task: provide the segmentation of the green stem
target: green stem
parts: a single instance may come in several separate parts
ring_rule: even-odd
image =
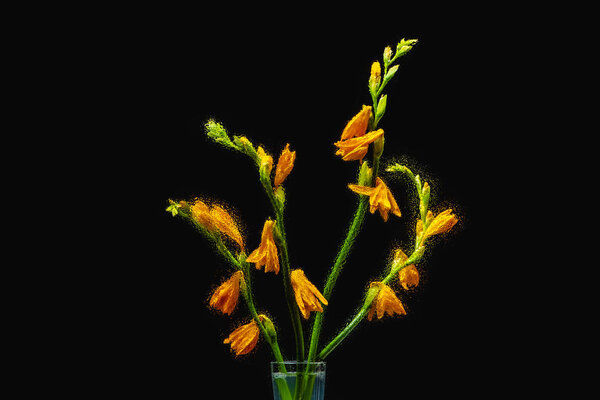
[[[361,196],[357,210],[341,249],[338,254],[326,282],[325,287],[322,295],[329,301],[337,279],[346,260],[349,254],[353,244],[361,228],[368,205],[368,197]],[[316,354],[325,311],[316,314],[312,330],[311,339],[308,358],[308,362],[314,362]]]
[[[352,319],[341,332],[328,343],[321,351],[318,356],[321,360],[326,358],[359,324],[367,314],[375,298],[376,293],[372,293],[372,295],[367,297],[363,305]],[[390,280],[394,278],[401,269],[413,263],[413,257],[418,252],[414,251],[411,255],[405,262],[391,269],[387,276],[381,281],[383,284],[387,284]]]
[[[299,310],[295,302],[295,298],[291,284],[291,277],[287,241],[282,207],[274,195],[269,177],[261,175],[261,182],[276,214],[276,219],[277,227],[281,239],[278,244],[281,255],[280,259],[284,288],[284,292],[290,315],[295,338],[296,352],[296,361],[304,361],[305,354],[303,333]]]

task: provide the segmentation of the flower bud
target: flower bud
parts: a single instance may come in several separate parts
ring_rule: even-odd
[[[371,185],[372,177],[372,168],[369,167],[367,161],[365,161],[361,166],[358,179],[358,185],[363,186],[369,186]]]
[[[377,80],[377,83],[379,83],[381,78],[381,67],[379,62],[377,61],[376,61],[372,64],[371,69],[371,78]]]
[[[238,150],[252,157],[256,157],[256,151],[253,146],[249,139],[244,136],[234,136],[234,138],[233,142],[236,147],[237,145]]]
[[[396,57],[399,57],[404,55],[412,49],[412,47],[419,41],[416,39],[412,39],[408,40],[402,39],[397,45]]]
[[[272,170],[273,164],[273,157],[266,153],[262,146],[259,146],[257,152],[259,167],[259,171],[261,178],[265,180],[270,182],[270,175]]]
[[[279,186],[274,189],[274,195],[280,209],[283,210],[285,203],[285,192],[283,188],[283,186]]]
[[[384,78],[385,82],[387,82],[395,75],[399,68],[399,66],[398,65],[394,65],[394,66],[390,68]]]
[[[373,149],[374,153],[374,158],[380,158],[383,152],[385,139],[384,140],[384,135],[382,135],[376,140],[375,140]]]
[[[272,341],[277,341],[277,335],[273,322],[264,314],[259,314],[258,317],[265,329],[271,340]]]
[[[385,65],[389,64],[392,57],[392,51],[391,47],[388,46],[384,49],[383,58]]]
[[[384,114],[386,109],[387,103],[387,95],[382,95],[377,105],[377,109],[375,119],[375,127],[377,124]]]
[[[369,88],[371,93],[374,94],[376,93],[379,86],[381,82],[381,67],[378,61],[376,61],[372,64],[371,69],[371,71],[369,81]]]
[[[237,150],[237,146],[230,140],[228,135],[222,124],[218,123],[211,119],[205,125],[206,132],[207,136],[216,142],[224,146]]]

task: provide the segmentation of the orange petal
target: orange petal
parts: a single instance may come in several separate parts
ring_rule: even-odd
[[[366,132],[369,120],[372,114],[371,110],[372,110],[371,106],[367,106],[363,105],[362,110],[351,119],[347,124],[342,133],[341,138],[343,140],[358,136],[363,136]]]

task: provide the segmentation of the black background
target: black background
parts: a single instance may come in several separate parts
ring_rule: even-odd
[[[227,266],[194,229],[164,211],[170,199],[190,199],[198,195],[227,203],[236,210],[242,222],[248,250],[257,248],[264,219],[273,216],[250,159],[212,143],[203,133],[203,125],[210,117],[222,122],[230,134],[244,135],[277,157],[287,142],[297,153],[296,165],[285,183],[287,196],[286,221],[292,268],[303,268],[310,280],[321,289],[358,200],[346,185],[356,179],[358,162],[345,162],[335,155],[334,144],[348,120],[370,101],[367,85],[371,62],[381,60],[383,48],[407,37],[420,39],[413,51],[399,60],[400,69],[385,91],[388,95],[387,111],[379,126],[385,130],[384,162],[401,160],[432,184],[432,210],[454,209],[460,220],[452,233],[435,241],[420,267],[422,282],[417,290],[397,292],[407,308],[408,316],[363,323],[327,360],[327,398],[355,398],[369,390],[372,396],[429,394],[440,389],[453,394],[474,394],[474,381],[493,391],[500,388],[488,380],[491,360],[507,346],[498,323],[499,301],[493,292],[491,261],[500,255],[488,250],[490,209],[500,195],[496,185],[497,157],[509,151],[497,142],[502,123],[496,100],[501,82],[496,70],[498,60],[490,50],[494,38],[488,25],[494,15],[481,12],[474,19],[458,8],[423,12],[364,8],[353,13],[310,11],[292,8],[232,18],[232,10],[142,10],[124,15],[110,59],[101,60],[116,88],[111,111],[123,118],[115,129],[128,139],[123,147],[126,163],[118,189],[124,198],[134,191],[136,201],[124,201],[123,207],[134,212],[134,227],[120,234],[130,238],[134,250],[109,269],[120,278],[106,289],[112,311],[100,311],[109,323],[98,327],[102,342],[97,353],[115,357],[114,367],[105,373],[107,381],[128,383],[134,393],[138,389],[171,397],[210,397],[215,389],[225,398],[270,398],[269,347],[262,341],[252,354],[235,359],[222,341],[236,326],[249,320],[241,304],[231,318],[211,311],[206,304],[213,289],[230,274]],[[378,214],[368,215],[357,243],[332,295],[320,343],[329,341],[358,308],[368,282],[382,274],[391,251],[400,244],[408,253],[416,214],[415,193],[406,181],[384,175],[404,215],[384,223]],[[259,272],[254,275],[257,308],[274,317],[284,357],[293,358],[293,336],[282,295],[281,276]],[[237,15],[258,11],[234,9]]]

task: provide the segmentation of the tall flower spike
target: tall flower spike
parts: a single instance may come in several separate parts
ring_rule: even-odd
[[[253,251],[246,259],[246,262],[250,262],[255,263],[256,269],[260,269],[261,266],[265,265],[264,272],[274,271],[277,275],[280,268],[277,248],[273,236],[273,232],[275,221],[268,219],[264,224],[261,236],[261,242],[258,248]]]
[[[296,156],[296,151],[289,151],[289,142],[285,147],[280,156],[277,163],[274,181],[275,188],[281,185],[293,169],[294,163]]]
[[[402,304],[390,287],[380,282],[373,282],[370,287],[379,286],[379,291],[371,306],[370,310],[367,317],[370,322],[376,310],[377,313],[377,318],[381,319],[386,313],[391,316],[395,314],[406,315],[406,312]]]
[[[372,107],[363,105],[361,111],[357,114],[348,122],[343,131],[341,136],[341,140],[345,140],[351,138],[365,135],[367,129],[368,123],[372,115]]]
[[[369,134],[335,142],[334,144],[338,149],[335,155],[340,155],[344,161],[358,160],[361,162],[367,153],[369,144],[383,136],[384,132],[381,128],[377,130],[367,133]]]
[[[216,205],[210,211],[210,215],[215,226],[224,234],[229,237],[239,245],[242,250],[244,249],[244,241],[242,236],[239,230],[236,222],[231,216],[222,206]]]
[[[311,311],[324,312],[321,304],[328,305],[327,301],[314,285],[308,280],[302,269],[296,269],[291,272],[291,283],[295,294],[295,298],[299,308],[305,320],[308,319]]]
[[[247,354],[254,349],[258,341],[260,330],[255,320],[253,320],[249,323],[241,326],[236,329],[222,343],[231,345],[231,350],[234,351],[236,356]]]
[[[237,271],[226,281],[215,290],[209,302],[210,306],[228,315],[230,315],[234,310],[237,304],[241,284],[243,284],[243,271]]]
[[[401,212],[391,192],[383,181],[377,176],[375,187],[362,186],[353,184],[349,184],[348,187],[353,191],[359,194],[369,196],[370,210],[372,214],[377,210],[379,210],[381,217],[387,222],[390,210],[395,215],[399,217],[401,216]]]

